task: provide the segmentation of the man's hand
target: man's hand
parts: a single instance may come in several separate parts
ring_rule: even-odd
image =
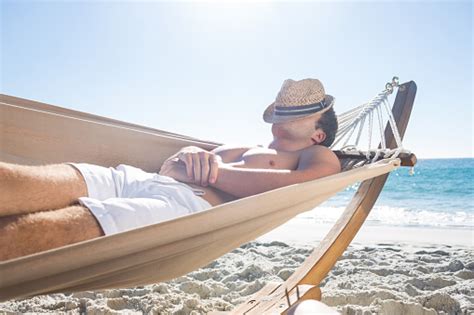
[[[175,178],[176,180],[190,183],[194,183],[203,186],[208,186],[209,183],[215,183],[218,173],[219,164],[223,163],[221,157],[213,152],[209,152],[198,147],[190,146],[182,149],[163,163],[159,174],[169,176]]]
[[[170,158],[165,161],[162,165],[159,172],[160,175],[168,176],[173,178],[181,182],[188,182],[186,183],[192,182],[186,173],[186,168],[184,163],[180,161],[175,157],[174,158]]]
[[[191,146],[182,149],[178,155],[178,159],[183,162],[186,166],[186,173],[189,178],[193,180],[194,183],[203,186],[208,186],[209,183],[215,183],[216,179],[217,179],[219,163],[223,163],[221,157],[215,153],[204,150],[198,147]]]

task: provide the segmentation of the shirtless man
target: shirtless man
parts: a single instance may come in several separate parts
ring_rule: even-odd
[[[239,147],[224,145],[209,151],[193,146],[185,147],[169,158],[162,164],[159,174],[151,174],[130,166],[120,166],[124,169],[142,176],[139,183],[153,184],[157,180],[163,184],[160,189],[169,185],[187,186],[186,191],[200,192],[200,197],[191,196],[193,204],[200,203],[198,211],[240,198],[249,196],[292,184],[308,181],[340,172],[340,161],[328,147],[334,140],[337,129],[337,119],[333,108],[334,98],[325,94],[321,82],[315,78],[296,81],[289,79],[284,82],[275,102],[268,106],[263,115],[265,122],[272,124],[273,141],[266,147]],[[94,174],[78,170],[79,164],[66,163],[37,166],[27,166],[0,162],[0,260],[5,260],[106,235],[112,234],[101,216],[104,205],[88,197],[92,192],[97,195],[102,194],[100,184],[91,185]],[[107,168],[87,165],[102,172]],[[116,191],[116,187],[103,187],[104,190]],[[112,197],[116,206],[122,199]],[[123,199],[133,203],[138,199]],[[174,209],[164,209],[170,214]]]

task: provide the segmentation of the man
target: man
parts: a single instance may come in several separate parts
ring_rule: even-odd
[[[207,209],[220,204],[285,186],[315,179],[337,173],[340,169],[339,160],[328,147],[334,140],[337,129],[337,120],[333,107],[335,98],[325,94],[323,86],[318,79],[307,79],[296,81],[290,79],[285,81],[274,102],[268,106],[263,115],[264,121],[272,124],[273,141],[266,147],[242,147],[220,146],[211,151],[192,146],[183,148],[164,162],[159,173],[148,173],[133,166],[121,164],[115,168],[83,163],[66,163],[37,166],[27,166],[0,162],[0,257],[1,261],[97,237],[116,233]]]

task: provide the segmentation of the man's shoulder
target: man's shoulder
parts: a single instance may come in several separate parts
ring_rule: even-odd
[[[257,147],[255,146],[236,145],[230,144],[225,144],[215,148],[210,152],[212,152],[218,155],[222,158],[223,162],[228,163],[236,161],[240,159],[244,153],[250,149]]]
[[[319,164],[323,163],[328,165],[332,165],[335,168],[340,170],[340,163],[339,159],[335,153],[329,148],[325,146],[319,145],[313,145],[302,150],[300,157],[300,161],[306,164]]]
[[[252,146],[248,145],[228,144],[224,144],[213,149],[211,152],[213,152],[217,154],[228,152],[236,152],[236,151],[240,152],[244,152],[254,148],[261,147],[256,145]]]
[[[303,149],[302,150],[302,154],[312,154],[317,156],[321,156],[324,155],[333,156],[337,157],[333,151],[329,148],[325,146],[321,145],[312,145]]]
[[[219,146],[218,146],[212,150],[220,150],[237,149],[249,149],[257,147],[261,147],[263,145],[252,145],[254,146],[249,145],[233,144],[223,144]]]

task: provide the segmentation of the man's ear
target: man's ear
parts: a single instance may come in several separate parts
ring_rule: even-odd
[[[326,138],[326,134],[321,128],[317,128],[313,133],[311,138],[315,144],[319,144],[323,142]]]

